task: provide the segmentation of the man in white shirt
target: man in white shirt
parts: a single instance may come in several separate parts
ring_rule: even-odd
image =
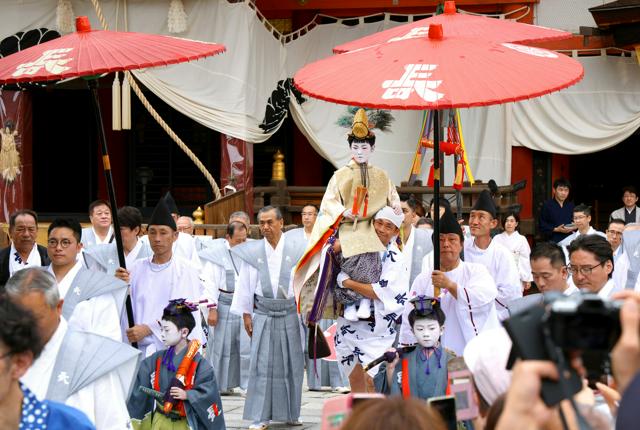
[[[495,301],[498,291],[495,283],[484,265],[462,261],[460,257],[464,246],[464,237],[462,229],[451,212],[447,209],[440,219],[440,270],[431,270],[420,274],[413,283],[409,295],[409,299],[422,295],[440,299],[441,308],[447,317],[442,342],[443,346],[453,351],[458,355],[462,354],[467,343],[481,332],[491,328],[499,327]],[[400,344],[411,345],[416,342],[408,320],[409,313],[414,307],[408,300],[405,304],[399,341]]]
[[[403,242],[403,246],[402,250],[410,277],[410,286],[421,271],[423,258],[433,250],[432,231],[415,228],[413,222],[417,215],[415,211],[417,206],[417,201],[412,197],[405,194],[400,196],[402,210],[404,218],[402,223],[401,232],[401,237]]]
[[[135,374],[139,352],[124,344],[105,337],[79,330],[67,324],[62,314],[63,306],[54,277],[41,268],[30,268],[19,272],[7,283],[6,288],[9,298],[32,312],[36,317],[38,331],[44,344],[43,352],[21,380],[40,400],[45,399],[63,402],[84,412],[95,425],[98,430],[120,430],[129,428],[129,416],[125,403]]]
[[[305,249],[307,243],[301,235],[286,236],[282,231],[283,219],[280,209],[267,205],[258,212],[258,221],[263,240],[249,241],[232,249],[233,255],[242,261],[239,271],[238,287],[233,296],[230,312],[242,316],[245,329],[251,338],[251,352],[250,375],[243,418],[252,421],[250,429],[266,429],[270,421],[279,421],[297,424],[300,412],[304,363],[299,319],[291,281],[292,271]]]
[[[183,298],[191,302],[199,302],[204,296],[204,290],[199,275],[199,271],[188,262],[173,253],[173,245],[178,235],[176,224],[170,213],[165,201],[161,199],[154,210],[148,225],[148,236],[153,255],[136,261],[129,270],[117,268],[115,276],[126,282],[130,282],[134,321],[134,326],[126,329],[126,335],[129,342],[136,342],[146,357],[163,348],[161,328],[158,323],[161,319],[163,310],[170,300]],[[206,341],[202,328],[200,311],[193,314],[196,320],[196,325],[190,336],[205,345]]]
[[[483,190],[476,201],[470,213],[469,222],[472,240],[464,240],[464,254],[465,262],[482,264],[488,270],[494,281],[498,291],[496,299],[496,309],[498,313],[498,317],[502,320],[508,317],[507,304],[516,299],[522,297],[522,286],[518,269],[511,252],[504,246],[493,241],[491,235],[491,230],[497,226],[496,213],[496,207],[488,190]]]
[[[315,223],[318,215],[318,209],[315,205],[310,204],[303,206],[301,213],[301,220],[303,225],[305,240],[309,240]]]
[[[82,229],[81,241],[84,247],[88,248],[97,245],[102,245],[110,243],[114,240],[114,233],[112,225],[112,214],[110,204],[104,200],[95,200],[89,206],[89,218],[92,226],[87,228]]]
[[[10,246],[0,251],[0,286],[4,285],[12,274],[27,267],[32,267],[45,266],[49,264],[49,260],[46,248],[37,244],[38,222],[37,215],[33,210],[23,209],[15,212],[9,217],[9,236],[11,240]]]
[[[605,238],[598,235],[587,235],[578,238],[570,244],[568,249],[570,261],[568,269],[577,288],[584,291],[596,294],[604,299],[610,298],[612,294],[622,289],[623,287],[615,285],[612,279],[612,274],[614,267],[612,248]]]
[[[629,261],[624,251],[624,247],[622,243],[623,235],[625,228],[625,222],[621,219],[611,219],[606,231],[605,230],[607,240],[611,245],[613,253],[614,270],[612,276],[615,285],[620,286],[620,288],[624,288],[626,284],[627,274],[629,267]]]
[[[48,229],[48,254],[51,261],[48,271],[53,274],[58,284],[60,296],[64,299],[63,314],[71,326],[75,326],[80,329],[105,336],[118,341],[122,340],[120,318],[127,292],[127,284],[104,273],[90,271],[83,266],[82,260],[78,260],[78,256],[82,249],[81,236],[81,227],[78,221],[72,218],[58,218],[53,220]]]
[[[577,229],[577,230],[558,243],[562,246],[566,248],[576,239],[581,236],[595,234],[606,238],[606,234],[596,230],[590,225],[591,219],[591,207],[584,204],[578,204],[573,211],[573,221]]]

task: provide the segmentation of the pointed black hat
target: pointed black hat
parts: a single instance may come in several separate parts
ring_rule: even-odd
[[[149,221],[149,226],[154,225],[163,225],[168,226],[175,231],[177,230],[176,224],[167,205],[166,201],[163,197],[158,203],[155,208]]]
[[[463,240],[463,232],[461,227],[459,223],[451,211],[447,209],[440,218],[439,223],[439,234],[448,234],[452,233],[460,236],[461,240]]]
[[[164,197],[164,199],[169,210],[171,214],[179,214],[179,212],[178,208],[174,199],[169,191],[168,190]]]
[[[494,219],[497,213],[496,207],[494,202],[488,189],[484,189],[480,194],[478,198],[472,208],[472,210],[480,210],[485,211],[491,214]]]

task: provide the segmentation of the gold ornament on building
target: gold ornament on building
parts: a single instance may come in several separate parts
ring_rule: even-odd
[[[16,130],[12,131],[8,128],[0,129],[0,138],[1,142],[0,157],[0,173],[6,182],[13,182],[21,171],[21,164],[20,155],[16,148],[15,139],[17,132]]]
[[[286,179],[285,176],[285,170],[284,155],[278,149],[273,157],[274,161],[272,169],[272,180],[282,181]]]
[[[203,215],[204,217],[204,212],[200,206],[197,207],[197,208],[192,214],[194,220],[194,224],[199,225],[204,224],[204,220]]]
[[[352,127],[352,135],[359,139],[363,139],[369,135],[369,123],[366,112],[363,108],[359,108],[354,117]]]

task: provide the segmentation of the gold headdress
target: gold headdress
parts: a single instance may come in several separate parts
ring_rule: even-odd
[[[370,135],[370,131],[369,123],[366,112],[363,108],[359,108],[354,117],[352,127],[352,135],[359,139],[363,139]]]

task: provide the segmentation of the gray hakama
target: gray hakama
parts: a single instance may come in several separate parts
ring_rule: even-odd
[[[247,388],[245,383],[242,387],[241,372],[241,358],[240,353],[241,339],[244,329],[241,317],[230,312],[231,305],[235,288],[237,272],[236,265],[240,265],[240,261],[235,263],[225,240],[214,242],[213,246],[200,252],[199,256],[204,263],[209,262],[220,267],[224,272],[224,285],[217,285],[219,292],[217,305],[218,321],[216,327],[209,327],[209,333],[207,357],[215,372],[221,392],[226,392],[236,387]]]
[[[270,420],[288,422],[297,421],[300,415],[303,374],[303,353],[300,338],[300,327],[294,299],[275,299],[254,295],[255,305],[253,320],[253,329],[251,349],[250,377],[244,410],[243,419],[262,422]],[[263,294],[270,293],[272,289],[263,287]]]
[[[187,421],[190,429],[195,430],[209,429],[214,430],[221,430],[226,428],[221,399],[213,370],[207,361],[198,353],[194,359],[197,364],[192,388],[186,391],[187,399],[184,403]],[[134,384],[133,390],[128,400],[127,405],[132,421],[137,422],[151,422],[154,414],[163,408],[152,397],[142,392],[139,387],[153,388],[153,379],[160,359],[160,366],[159,391],[163,393],[168,389],[170,383],[176,372],[168,369],[166,364],[162,363],[163,357],[167,350],[162,350],[156,352],[141,362]],[[177,369],[188,350],[188,346],[173,356],[173,366]]]

